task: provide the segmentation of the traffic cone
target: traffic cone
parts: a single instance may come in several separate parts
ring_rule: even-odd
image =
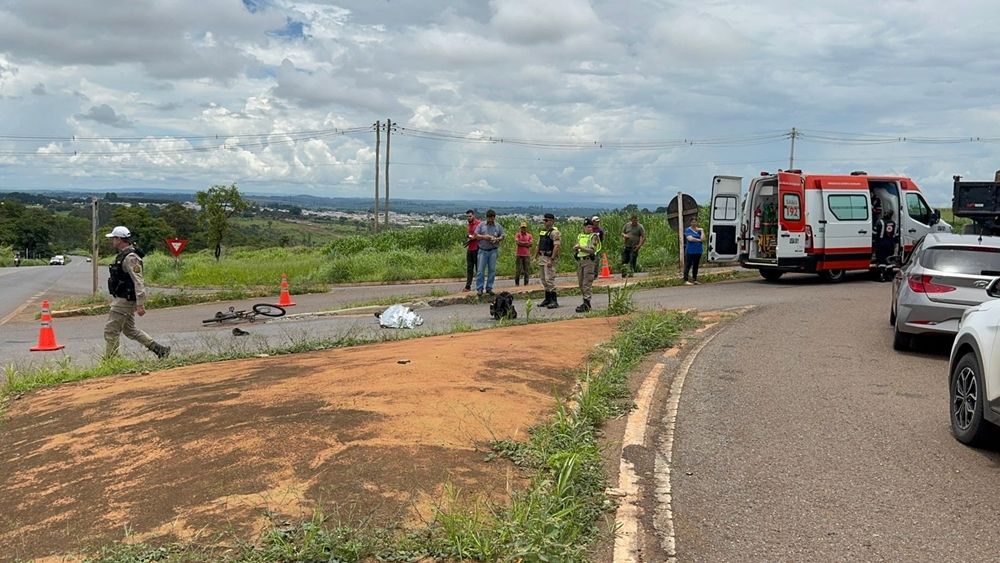
[[[609,266],[608,259],[606,253],[602,253],[601,268],[599,278],[611,278],[612,274]]]
[[[50,312],[49,303],[46,299],[42,304],[41,322],[41,326],[38,340],[38,344],[34,347],[30,348],[30,351],[53,351],[63,349],[64,346],[57,344],[55,335],[52,326],[52,318]]]
[[[287,276],[283,272],[280,287],[280,291],[279,302],[275,305],[282,307],[294,306],[296,304],[292,302],[288,288]]]

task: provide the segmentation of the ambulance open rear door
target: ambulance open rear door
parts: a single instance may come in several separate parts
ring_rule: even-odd
[[[741,207],[740,203],[742,178],[733,176],[714,176],[712,184],[712,192],[710,204],[710,214],[708,256],[709,262],[735,261],[739,255],[739,240],[742,217]]]

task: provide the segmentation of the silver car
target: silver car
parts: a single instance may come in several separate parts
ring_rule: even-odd
[[[966,309],[990,299],[985,290],[986,286],[1000,274],[1000,237],[938,233],[930,233],[917,242],[906,261],[902,263],[893,280],[893,286],[890,322],[894,327],[893,349],[904,350],[909,348],[914,334],[957,334],[962,316]]]

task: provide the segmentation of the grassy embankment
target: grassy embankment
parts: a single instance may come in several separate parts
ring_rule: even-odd
[[[388,561],[445,560],[514,561],[586,561],[594,541],[613,532],[613,500],[607,496],[608,479],[603,470],[599,440],[600,428],[605,421],[628,412],[633,403],[627,379],[647,353],[672,345],[684,330],[698,325],[696,317],[663,311],[638,314],[623,320],[613,339],[593,352],[586,368],[576,373],[580,384],[573,395],[558,402],[556,412],[544,423],[531,429],[527,442],[506,441],[494,443],[495,457],[507,457],[528,473],[530,484],[525,490],[515,491],[509,503],[469,506],[456,496],[443,500],[432,522],[423,529],[361,528],[335,521],[318,510],[311,520],[295,524],[279,523],[252,542],[244,538],[217,537],[208,544],[188,543],[157,545],[125,542],[111,545],[91,554],[91,561],[233,561],[260,562],[299,561],[308,562],[377,560]]]
[[[276,248],[261,250],[234,249],[225,253],[221,261],[216,262],[210,251],[204,251],[185,256],[179,269],[175,270],[172,258],[155,252],[146,258],[147,279],[154,284],[184,287],[216,287],[239,288],[273,286],[284,272],[295,286],[321,284],[399,281],[424,279],[465,278],[465,224],[454,223],[385,232],[372,236],[349,236],[333,240],[322,248]],[[663,216],[645,215],[640,219],[647,231],[647,244],[640,253],[640,264],[644,270],[654,271],[677,265],[677,235],[667,228]],[[628,218],[625,213],[609,213],[601,215],[605,236],[604,250],[615,273],[620,272],[621,230]],[[513,276],[515,248],[513,237],[522,218],[507,217],[499,219],[509,235],[501,247],[498,264],[498,275]],[[561,231],[564,247],[558,266],[559,272],[574,272],[576,265],[570,250],[582,228],[582,222],[562,222],[557,225]],[[542,225],[530,222],[530,231],[536,239]]]
[[[12,247],[8,246],[0,246],[0,267],[14,267],[14,252]],[[44,258],[30,259],[22,258],[21,262],[21,266],[29,266],[46,265],[50,262],[48,258]]]

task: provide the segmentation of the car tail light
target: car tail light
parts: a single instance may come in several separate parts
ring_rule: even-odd
[[[805,251],[808,253],[812,253],[814,248],[814,241],[812,227],[806,224],[805,231]]]
[[[917,293],[947,293],[955,290],[955,287],[935,283],[931,282],[932,276],[926,275],[912,275],[908,277],[908,284],[911,290]]]

